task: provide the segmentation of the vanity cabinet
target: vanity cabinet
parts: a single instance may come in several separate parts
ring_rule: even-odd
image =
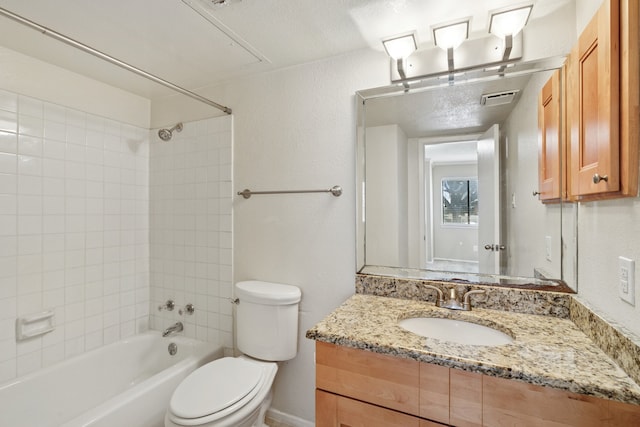
[[[524,426],[626,427],[640,424],[640,406],[622,403],[506,379],[498,378],[397,357],[344,347],[318,341],[316,345],[316,427],[376,427],[399,426],[432,427],[446,425],[469,427],[517,425]]]
[[[539,197],[543,204],[562,200],[585,201],[637,196],[638,192],[640,121],[640,110],[638,29],[640,17],[638,2],[633,0],[605,0],[596,14],[585,28],[568,58],[562,73],[557,70],[540,91],[538,103],[538,143]]]
[[[543,87],[538,97],[538,150],[539,184],[538,188],[539,198],[543,203],[556,202],[566,198],[566,178],[562,174],[566,169],[562,167],[562,161],[566,158],[563,127],[562,127],[564,111],[561,93],[562,88],[561,81],[561,71],[557,69]]]
[[[567,158],[569,199],[583,201],[632,196],[636,196],[638,191],[638,113],[638,2],[634,0],[606,0],[579,37],[578,42],[570,54],[567,64],[567,129],[568,142]]]

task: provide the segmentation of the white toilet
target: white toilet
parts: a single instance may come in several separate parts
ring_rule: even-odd
[[[266,412],[271,403],[272,385],[278,368],[276,362],[292,359],[297,353],[298,307],[301,296],[299,288],[289,285],[257,281],[246,281],[235,284],[235,295],[237,299],[236,335],[237,347],[244,355],[235,358],[227,357],[210,362],[194,371],[180,383],[172,395],[165,419],[165,427],[204,426],[263,427]]]

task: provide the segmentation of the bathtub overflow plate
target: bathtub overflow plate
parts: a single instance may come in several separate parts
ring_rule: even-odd
[[[168,347],[168,351],[171,356],[175,355],[177,353],[178,349],[177,344],[173,343],[170,343]]]

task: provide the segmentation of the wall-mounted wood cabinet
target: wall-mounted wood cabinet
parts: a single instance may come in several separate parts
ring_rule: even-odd
[[[561,200],[586,201],[638,196],[638,149],[640,136],[638,27],[640,18],[637,0],[606,0],[581,34],[567,61],[562,77],[553,76],[541,91],[539,99],[539,172],[540,198],[544,203]],[[563,141],[566,137],[566,157]],[[564,106],[560,100],[563,96],[566,101]]]
[[[519,425],[523,426],[592,427],[625,427],[640,424],[640,406],[622,403],[506,379],[492,377],[431,364],[320,342],[316,342],[316,427],[381,427],[396,426],[433,427],[445,425],[470,427]]]
[[[538,190],[540,199],[543,203],[554,202],[567,198],[566,185],[566,168],[562,167],[562,159],[566,158],[563,127],[565,110],[562,103],[562,83],[564,73],[557,69],[543,87],[538,98],[538,139],[539,143],[538,148],[539,182]]]

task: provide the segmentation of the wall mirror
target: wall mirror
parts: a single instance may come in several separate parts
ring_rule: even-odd
[[[577,209],[570,203],[543,203],[538,194],[538,96],[554,71],[562,67],[564,58],[549,58],[510,66],[505,69],[472,71],[458,76],[451,82],[446,78],[434,78],[411,84],[408,90],[403,86],[390,86],[360,91],[356,95],[357,108],[358,258],[357,272],[440,280],[463,280],[477,283],[526,284],[551,286],[567,284],[575,290]]]

